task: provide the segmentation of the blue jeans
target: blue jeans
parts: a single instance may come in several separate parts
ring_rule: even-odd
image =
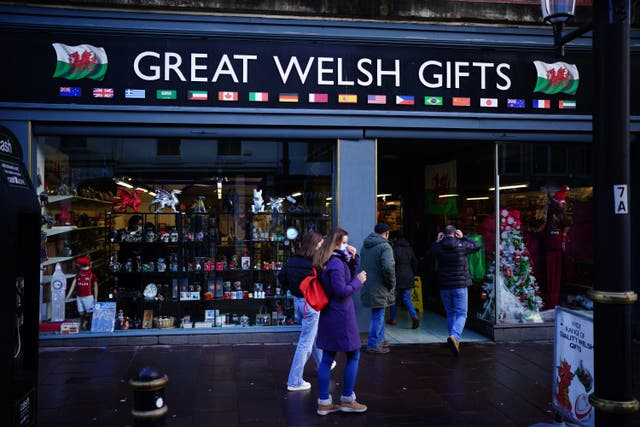
[[[466,288],[447,289],[439,291],[447,315],[448,335],[455,337],[459,342],[466,322],[468,303],[468,289]]]
[[[304,380],[303,375],[305,365],[311,355],[315,360],[317,366],[319,366],[322,358],[322,351],[316,347],[316,340],[319,318],[320,313],[307,304],[305,309],[305,298],[294,297],[294,305],[296,322],[301,324],[301,330],[296,349],[292,362],[287,382],[287,385],[295,387],[300,386]]]
[[[343,375],[343,386],[342,397],[351,397],[353,393],[358,370],[360,354],[360,350],[358,349],[352,351],[346,352],[346,362]],[[318,369],[318,398],[322,400],[326,400],[330,398],[329,391],[331,366],[335,358],[337,352],[326,350],[323,353],[322,360]]]
[[[417,315],[416,311],[411,299],[412,288],[407,288],[405,289],[396,289],[396,302],[390,308],[390,320],[395,320],[397,313],[397,304],[399,300],[407,309],[412,319],[416,317]]]
[[[371,308],[371,317],[368,338],[367,348],[375,348],[379,347],[381,343],[385,340],[384,321],[385,311],[385,307],[379,308]]]

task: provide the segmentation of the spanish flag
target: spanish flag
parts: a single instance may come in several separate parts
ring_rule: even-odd
[[[357,95],[353,94],[339,94],[338,97],[338,101],[339,103],[343,103],[356,104],[357,102]]]

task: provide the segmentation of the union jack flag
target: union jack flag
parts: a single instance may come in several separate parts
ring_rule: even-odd
[[[93,88],[93,97],[96,98],[113,98],[114,96],[114,89],[112,88]]]

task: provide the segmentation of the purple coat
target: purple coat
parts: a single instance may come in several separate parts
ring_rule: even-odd
[[[346,257],[342,252],[335,251],[324,267],[320,275],[320,280],[329,298],[329,304],[321,311],[316,342],[317,347],[324,350],[346,352],[361,348],[361,342],[352,295],[362,288],[364,284],[357,278],[357,272],[360,262],[359,255],[347,262]]]

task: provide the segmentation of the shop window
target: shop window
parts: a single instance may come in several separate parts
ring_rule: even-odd
[[[557,174],[559,175],[568,173],[568,159],[567,146],[554,144],[549,147],[550,153],[549,157],[550,161],[550,168],[549,172],[552,174]]]
[[[242,152],[242,144],[240,140],[236,139],[223,139],[218,141],[218,155],[223,156],[241,156]]]
[[[86,137],[82,136],[74,135],[67,135],[62,137],[60,142],[62,150],[63,149],[69,150],[85,148],[87,145]]]
[[[586,178],[592,176],[592,154],[591,147],[589,146],[577,145],[579,146],[570,146],[568,160],[570,173],[577,177]]]
[[[181,152],[181,141],[177,138],[162,138],[157,141],[157,156],[180,156]]]
[[[522,144],[503,144],[501,147],[501,158],[502,162],[501,167],[501,175],[518,175],[522,174],[523,155],[522,150]]]
[[[555,144],[532,144],[531,149],[531,169],[532,175],[542,176],[563,175],[569,173],[568,150],[568,145],[553,143]]]
[[[318,144],[316,145],[308,145],[308,150],[307,161],[312,162],[332,162],[332,157],[333,151],[330,149],[331,145],[323,144]]]
[[[96,274],[100,277],[100,301],[116,302],[125,315],[140,320],[143,327],[157,323],[159,328],[195,323],[201,325],[223,319],[237,325],[293,324],[292,300],[278,287],[277,271],[295,250],[302,236],[312,229],[326,235],[332,228],[333,164],[335,145],[334,141],[275,141],[238,139],[158,138],[128,138],[104,136],[77,137],[37,135],[38,193],[48,193],[49,204],[43,206],[42,268],[47,282],[55,263],[60,262],[65,275],[75,272],[74,259],[81,254],[90,254]],[[159,319],[145,319],[150,312]],[[75,317],[70,304],[68,317]]]

